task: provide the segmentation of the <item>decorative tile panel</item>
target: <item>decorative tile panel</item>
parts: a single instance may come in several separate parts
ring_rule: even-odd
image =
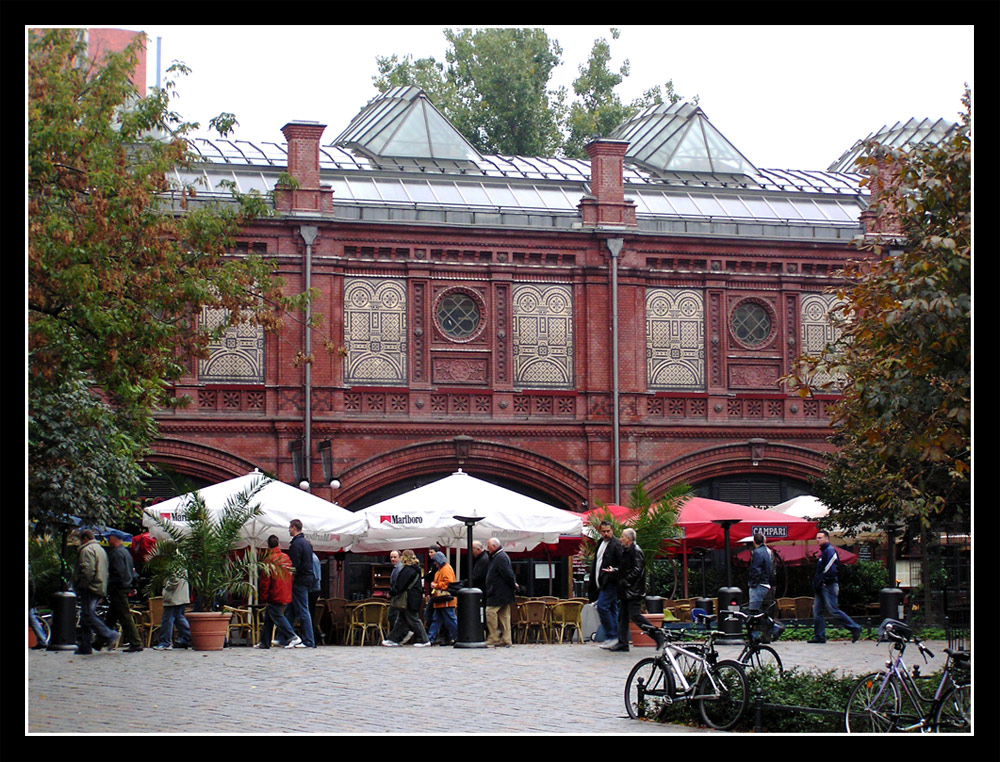
[[[407,380],[406,291],[404,280],[363,278],[347,278],[344,284],[344,327],[347,352],[344,375],[345,383],[405,384]]]
[[[571,288],[564,285],[542,284],[519,284],[512,289],[512,326],[513,382],[515,386],[530,388],[572,388],[574,383],[573,302]]]
[[[812,294],[802,294],[800,305],[801,349],[802,355],[818,355],[824,353],[828,345],[838,340],[841,333],[830,318],[830,312],[841,303],[833,294]],[[818,374],[810,381],[815,385],[821,385],[833,381],[835,387],[841,387],[845,379],[842,375]]]
[[[694,289],[646,289],[647,384],[649,389],[681,391],[703,391],[705,387],[705,331],[704,296],[702,292]]]
[[[264,329],[259,325],[241,324],[226,328],[221,337],[210,342],[208,346],[208,358],[198,360],[198,378],[201,383],[231,383],[264,384]],[[198,322],[203,329],[211,330],[223,324],[227,319],[228,311],[223,309],[211,309],[204,307]]]

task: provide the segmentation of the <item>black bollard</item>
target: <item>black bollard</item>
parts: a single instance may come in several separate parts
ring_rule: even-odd
[[[77,646],[76,637],[76,612],[77,596],[71,592],[59,592],[52,595],[50,602],[52,610],[51,635],[47,650],[54,651],[75,650]]]
[[[485,623],[483,611],[483,592],[477,588],[464,588],[457,593],[457,635],[454,648],[485,648]]]

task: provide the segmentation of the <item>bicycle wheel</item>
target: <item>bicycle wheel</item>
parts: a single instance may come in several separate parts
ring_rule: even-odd
[[[783,672],[783,666],[780,658],[776,650],[769,646],[765,645],[760,645],[752,651],[745,650],[739,661],[748,670],[763,668],[768,668],[775,672],[780,676]]]
[[[674,681],[669,669],[657,657],[647,657],[635,664],[628,676],[625,688],[625,703],[629,717],[633,719],[655,719],[664,708],[671,703],[670,697],[674,694]]]
[[[953,688],[944,696],[935,716],[933,732],[950,733],[966,733],[971,732],[971,687],[967,685],[961,685]]]
[[[883,671],[868,674],[859,678],[849,695],[844,717],[846,732],[851,733],[887,733],[894,729],[900,708],[900,695],[894,679],[886,679],[887,673]]]
[[[723,660],[710,667],[699,683],[698,692],[702,697],[697,700],[701,716],[705,723],[715,729],[726,730],[734,727],[744,713],[749,701],[749,687],[743,666],[734,660]],[[718,689],[717,694],[708,675],[711,674]]]

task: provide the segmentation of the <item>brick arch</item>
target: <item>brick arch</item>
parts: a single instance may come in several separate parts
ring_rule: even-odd
[[[179,473],[216,483],[251,472],[258,465],[218,449],[197,443],[178,439],[161,439],[154,441],[153,452],[147,459],[151,462],[166,466]]]
[[[547,495],[555,506],[568,510],[578,510],[588,494],[588,485],[585,478],[554,461],[522,449],[494,442],[474,440],[466,436],[452,439],[433,441],[407,446],[372,458],[346,471],[339,477],[343,485],[335,496],[339,505],[347,505],[388,484],[423,475],[456,471],[460,468],[468,472],[484,476],[495,476],[527,485]]]
[[[809,482],[821,474],[826,464],[824,453],[799,446],[773,442],[763,442],[755,445],[748,440],[708,448],[687,454],[648,473],[642,480],[648,493],[652,495],[662,494],[672,485],[681,481],[692,484],[727,475],[754,473],[774,475]]]

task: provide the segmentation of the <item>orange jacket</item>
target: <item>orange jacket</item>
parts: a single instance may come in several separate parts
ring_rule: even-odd
[[[270,555],[270,559],[275,565],[284,570],[284,574],[278,573],[274,575],[262,574],[259,580],[258,590],[260,603],[265,603],[287,605],[292,601],[292,566],[289,556],[277,548],[272,548]]]
[[[438,569],[431,584],[431,588],[447,592],[449,584],[456,582],[456,577],[453,568],[447,563],[446,563]],[[434,608],[457,607],[457,602],[453,596],[448,602],[432,604]],[[432,592],[432,601],[435,598]]]

